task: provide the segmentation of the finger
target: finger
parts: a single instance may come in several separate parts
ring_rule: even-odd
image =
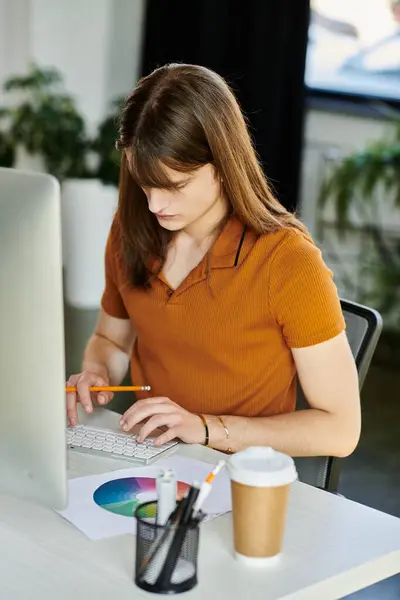
[[[169,398],[161,397],[153,397],[155,398],[144,399],[136,401],[121,417],[121,421],[126,421],[133,415],[134,415],[140,411],[146,410],[150,407],[154,407],[159,406],[164,404],[177,407]],[[154,414],[154,410],[151,411],[150,416]]]
[[[76,393],[72,392],[66,394],[66,396],[67,416],[71,426],[76,426],[78,423],[78,416],[76,404],[77,400],[76,399]]]
[[[78,394],[78,399],[87,413],[93,412],[93,405],[91,397],[90,386],[103,386],[108,384],[101,376],[94,373],[83,373],[78,381],[76,385]]]
[[[120,425],[122,428],[124,424],[128,424],[134,420],[137,422],[141,422],[147,417],[145,416],[150,409],[149,417],[160,411],[155,407],[160,405],[154,404],[152,405],[148,403],[140,401],[137,401],[128,409],[123,414],[120,419]]]
[[[83,373],[75,386],[77,387],[78,399],[87,413],[91,413],[93,410],[93,406],[91,397],[90,386],[97,385],[104,385],[104,380],[99,376],[93,374]]]
[[[171,404],[176,406],[176,404],[172,402],[169,398],[165,397],[150,397],[152,398],[148,398],[137,400],[131,408],[137,407],[140,408],[140,407],[149,405],[149,406],[167,403]]]
[[[75,392],[70,392],[66,394],[66,406],[67,416],[69,424],[73,427],[78,424],[78,416],[76,402],[77,404],[77,396]],[[67,386],[75,386],[77,380],[80,376],[73,376],[68,379]]]
[[[169,428],[177,424],[177,415],[159,414],[149,419],[146,424],[142,426],[139,433],[137,437],[137,441],[141,442],[145,439],[155,430],[161,427],[165,426]]]
[[[91,392],[90,394],[92,403],[93,405],[96,403],[101,404],[105,404],[111,400],[114,394],[111,392]]]
[[[128,431],[134,427],[137,424],[157,414],[167,414],[172,412],[176,412],[176,407],[170,404],[158,404],[151,406],[143,406],[139,410],[135,405],[129,409],[120,419],[120,424],[124,431]]]
[[[77,384],[77,389],[79,402],[80,402],[87,413],[91,413],[93,411],[93,407],[91,399],[91,395],[89,387],[89,383],[85,380],[80,380]]]
[[[97,395],[97,402],[102,405],[104,405],[110,402],[112,399],[114,395],[114,393],[112,392],[102,392]]]
[[[154,444],[155,446],[159,446],[168,442],[178,437],[176,429],[173,427],[171,427],[164,433],[155,439]]]

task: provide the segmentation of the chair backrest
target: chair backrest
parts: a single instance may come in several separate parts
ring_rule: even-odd
[[[346,300],[341,299],[341,305],[346,324],[346,333],[355,361],[358,371],[360,392],[363,385],[377,344],[381,333],[383,324],[381,315],[374,309]],[[340,462],[335,457],[316,457],[296,458],[295,461],[300,480],[306,483],[332,491],[337,491]],[[298,381],[296,410],[303,410],[309,407]]]

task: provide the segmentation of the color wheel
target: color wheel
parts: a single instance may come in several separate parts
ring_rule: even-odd
[[[103,484],[94,492],[93,497],[94,502],[100,507],[110,512],[123,516],[130,517],[134,517],[134,512],[138,505],[152,500],[156,500],[157,496],[156,491],[156,480],[152,478],[129,477],[109,481]],[[179,481],[177,484],[177,495],[179,500],[183,496],[189,485]],[[150,509],[147,517],[154,517],[156,514],[150,514]]]

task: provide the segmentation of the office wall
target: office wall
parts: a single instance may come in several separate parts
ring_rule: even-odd
[[[31,61],[35,61],[41,66],[54,66],[62,72],[68,92],[74,95],[82,112],[87,120],[89,128],[94,127],[106,113],[111,100],[131,90],[138,76],[144,13],[144,0],[0,0],[0,82],[12,74],[23,72]],[[5,96],[0,96],[2,102]]]
[[[372,283],[376,270],[367,275],[363,269],[374,258],[375,248],[370,233],[365,231],[362,226],[367,221],[354,209],[352,216],[357,228],[343,239],[339,238],[334,211],[328,206],[323,212],[318,206],[318,197],[322,182],[333,162],[341,157],[358,149],[362,149],[372,140],[384,139],[393,134],[393,126],[387,118],[372,117],[319,110],[311,110],[307,113],[305,127],[301,190],[301,206],[300,215],[321,248],[325,260],[334,273],[340,296],[356,301],[360,299],[360,290],[368,288]],[[400,239],[400,210],[394,210],[394,200],[383,193],[377,198],[379,221],[385,234],[386,241]]]
[[[1,88],[4,80],[11,75],[17,72],[23,72],[26,67],[30,52],[31,44],[30,25],[30,12],[31,4],[29,0],[0,0],[0,80]],[[0,102],[4,103],[4,95],[0,88]]]

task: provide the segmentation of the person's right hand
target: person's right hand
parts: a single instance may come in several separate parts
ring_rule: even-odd
[[[93,412],[93,401],[97,401],[101,405],[107,404],[114,396],[113,392],[90,392],[90,386],[108,386],[109,382],[107,378],[91,371],[84,371],[84,372],[70,376],[66,384],[67,387],[76,387],[78,392],[68,392],[66,395],[66,401],[68,425],[72,427],[78,425],[78,420],[77,403],[80,402],[87,414]]]

